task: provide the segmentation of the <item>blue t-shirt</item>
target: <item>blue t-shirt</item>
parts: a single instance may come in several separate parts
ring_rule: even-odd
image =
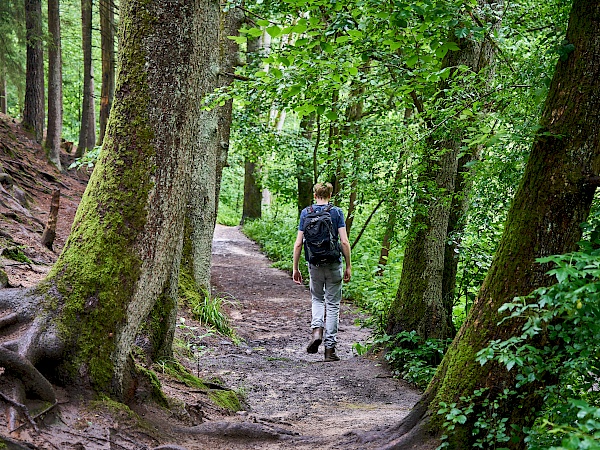
[[[329,210],[336,237],[338,234],[338,228],[342,228],[346,226],[343,212],[340,207],[333,206],[330,211]],[[298,230],[304,232],[304,222],[306,217],[309,212],[309,207],[305,207],[301,212],[300,216],[300,220]],[[317,205],[315,204],[311,207],[317,212],[326,208],[329,205]]]

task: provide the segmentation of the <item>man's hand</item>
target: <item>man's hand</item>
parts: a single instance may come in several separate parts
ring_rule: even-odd
[[[343,281],[345,282],[349,282],[351,278],[351,267],[346,267],[345,272],[344,270]]]
[[[296,284],[302,284],[302,276],[301,272],[297,269],[294,269],[293,272],[293,279]]]

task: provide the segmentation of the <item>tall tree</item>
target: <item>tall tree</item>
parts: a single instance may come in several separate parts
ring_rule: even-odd
[[[82,99],[81,122],[78,145],[76,156],[81,157],[86,151],[91,149],[95,146],[96,140],[96,134],[95,129],[96,125],[95,114],[94,87],[92,56],[92,0],[81,0],[82,38],[83,62],[83,92]]]
[[[0,112],[7,115],[7,82],[4,67],[0,70]]]
[[[113,0],[100,0],[99,4],[102,64],[102,78],[100,108],[100,115],[98,144],[101,145],[103,140],[110,111],[114,96],[115,82],[115,41],[114,4]]]
[[[71,234],[60,257],[45,280],[42,299],[44,303],[27,338],[19,342],[16,352],[35,364],[41,360],[52,360],[54,364],[46,368],[64,383],[84,384],[122,399],[131,395],[132,381],[135,371],[131,364],[130,352],[140,326],[161,295],[172,295],[171,275],[174,267],[179,267],[184,216],[187,205],[193,152],[206,150],[197,147],[204,125],[200,111],[200,87],[206,47],[217,43],[204,40],[205,26],[202,3],[183,0],[126,0],[121,6],[121,31],[118,78],[113,111],[108,124],[103,150],[78,209]]]
[[[41,143],[43,138],[45,100],[44,99],[44,72],[41,0],[25,0],[26,37],[27,41],[27,59],[25,100],[23,116],[23,125],[34,133],[37,141]]]
[[[423,187],[416,200],[414,214],[409,232],[409,241],[406,247],[401,277],[396,297],[390,309],[387,328],[388,334],[395,334],[401,331],[416,331],[423,338],[447,338],[453,335],[451,311],[447,310],[442,300],[442,288],[445,248],[452,198],[455,190],[458,162],[458,156],[461,146],[462,132],[456,132],[448,137],[434,136],[429,140],[424,160],[425,168],[418,178]],[[447,53],[442,64],[443,68],[450,69],[453,74],[458,74],[457,67],[468,66],[474,73],[478,73],[493,62],[495,48],[490,39],[477,40],[463,38],[458,41],[459,50]],[[486,17],[493,30],[500,26],[502,2],[493,0],[479,0],[475,16]],[[445,92],[448,81],[441,81],[438,92]],[[421,108],[418,100],[416,107]]]
[[[249,154],[245,156],[244,165],[244,193],[241,224],[247,219],[256,219],[261,217],[262,211],[262,191],[260,183],[260,166],[256,155]],[[264,32],[260,38],[248,40],[247,49],[251,63],[257,63],[260,59],[260,55],[266,55],[270,49],[270,36]]]
[[[557,64],[543,112],[538,133],[532,148],[522,180],[511,205],[500,244],[489,271],[466,321],[461,328],[421,400],[405,420],[388,431],[387,438],[394,437],[385,448],[409,448],[410,444],[427,439],[430,433],[441,436],[444,415],[437,414],[442,402],[464,408],[463,399],[470,398],[477,389],[486,389],[488,402],[498,402],[494,412],[498,418],[508,419],[504,427],[515,434],[515,439],[503,445],[512,449],[525,449],[524,430],[532,425],[542,401],[538,387],[554,376],[550,372],[533,382],[516,384],[517,371],[489,363],[481,367],[474,356],[493,340],[505,340],[521,332],[525,317],[498,324],[504,316],[497,310],[516,296],[526,296],[538,287],[550,285],[553,281],[547,273],[549,265],[537,263],[536,258],[573,251],[581,236],[580,225],[588,216],[598,181],[600,161],[600,3],[593,0],[575,0],[572,7],[566,38],[567,51]],[[450,449],[470,448],[476,438],[473,432],[477,414],[485,413],[483,403],[475,403],[473,413],[465,417],[464,423],[455,423],[455,430],[448,440]],[[548,336],[542,336],[530,345],[540,347],[562,344],[548,341]],[[515,397],[503,395],[505,390],[514,390],[524,407],[515,408]]]
[[[45,144],[49,160],[61,171],[60,151],[62,131],[63,111],[62,84],[61,30],[60,27],[60,0],[48,0],[48,25],[50,40],[48,47],[48,117],[47,134]]]

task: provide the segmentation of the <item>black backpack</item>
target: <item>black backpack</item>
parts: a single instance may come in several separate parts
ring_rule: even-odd
[[[317,265],[327,263],[339,262],[341,255],[337,232],[334,228],[330,213],[333,205],[329,204],[324,208],[316,212],[312,205],[308,208],[308,212],[304,221],[304,242],[305,258],[310,264]]]

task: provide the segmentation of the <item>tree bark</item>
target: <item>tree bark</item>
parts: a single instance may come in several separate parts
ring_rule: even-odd
[[[314,113],[302,118],[300,126],[302,137],[307,141],[307,147],[306,151],[300,151],[295,152],[296,172],[298,191],[297,201],[298,215],[306,207],[312,204],[313,198],[313,158],[312,160],[313,147],[308,145],[312,143],[312,129],[315,124],[315,117]]]
[[[56,227],[58,214],[60,203],[60,189],[55,189],[52,196],[51,203],[51,207],[48,220],[45,228],[41,238],[41,243],[49,249],[52,250],[53,245],[56,234]]]
[[[0,112],[4,114],[7,114],[7,84],[6,77],[3,71],[4,70],[0,70]]]
[[[241,223],[243,224],[247,219],[256,219],[261,218],[261,213],[262,193],[258,179],[258,173],[259,167],[257,163],[252,161],[248,158],[246,158],[244,166],[244,199]]]
[[[535,288],[552,284],[554,279],[546,274],[550,267],[536,262],[537,258],[574,251],[581,236],[580,224],[588,217],[595,190],[586,180],[600,171],[600,52],[600,4],[592,0],[574,0],[565,41],[575,46],[567,58],[558,62],[545,105],[538,133],[521,182],[509,211],[503,236],[489,271],[467,319],[459,331],[417,408],[406,418],[407,423],[422,420],[417,427],[439,436],[442,431],[443,415],[437,414],[441,402],[461,404],[460,397],[470,397],[476,389],[489,388],[489,399],[499,401],[498,418],[508,418],[507,431],[514,425],[519,430],[531,426],[536,417],[535,413],[543,401],[537,388],[546,381],[525,384],[519,389],[520,401],[526,407],[516,408],[514,399],[500,397],[504,389],[516,389],[515,372],[491,363],[481,366],[475,359],[476,353],[494,340],[505,340],[520,332],[525,317],[498,324],[503,317],[497,309],[515,297],[529,295]],[[450,449],[472,448],[474,415],[470,415],[465,424],[456,424],[456,432],[449,437]],[[515,440],[503,445],[512,449],[526,449],[521,430]],[[406,448],[407,435],[391,442],[386,448]],[[543,337],[529,344],[536,346],[555,345]],[[397,435],[407,430],[401,424],[397,428]],[[481,412],[481,406],[476,405],[475,413]]]
[[[102,64],[102,80],[100,106],[99,135],[98,140],[98,145],[102,145],[105,133],[111,107],[114,98],[115,80],[115,40],[114,5],[113,0],[100,0],[99,4]]]
[[[41,143],[43,138],[44,116],[45,101],[44,96],[44,71],[43,50],[42,17],[41,0],[25,0],[26,33],[27,45],[26,81],[24,111],[23,114],[23,126],[35,134],[35,138],[37,142]]]
[[[81,0],[82,28],[83,72],[83,88],[82,105],[81,124],[79,136],[78,147],[75,156],[80,157],[89,150],[93,149],[96,143],[95,132],[95,112],[94,89],[92,54],[92,0]]]
[[[62,170],[60,159],[63,115],[62,72],[61,41],[60,16],[60,0],[48,0],[48,26],[50,38],[50,43],[48,47],[48,117],[47,134],[45,144],[49,160],[56,166],[58,170]]]
[[[442,302],[442,283],[448,224],[458,165],[458,159],[463,133],[458,131],[454,136],[439,138],[431,137],[424,160],[425,168],[419,178],[420,189],[416,201],[403,263],[403,268],[396,298],[392,304],[388,318],[387,334],[395,334],[399,332],[416,330],[421,338],[447,338],[453,335],[452,319]],[[476,74],[493,62],[495,49],[488,38],[480,42],[463,39],[458,42],[460,50],[447,53],[442,64],[446,68],[455,68],[462,64],[468,66]],[[478,9],[490,8],[501,14],[502,2],[487,0],[479,0]],[[445,81],[440,84],[439,92],[443,92],[446,86]],[[495,29],[500,26],[499,19],[494,25]]]
[[[200,89],[206,43],[202,39],[205,22],[200,4],[181,0],[126,0],[121,6],[119,66],[113,113],[109,119],[103,149],[77,212],[72,231],[61,255],[39,291],[45,293],[47,307],[38,319],[52,323],[44,335],[53,334],[62,345],[61,357],[52,370],[63,383],[84,384],[122,399],[128,398],[132,393],[130,352],[139,328],[161,296],[173,296],[171,279],[174,268],[179,266],[185,213],[189,189],[193,152],[205,150],[197,148],[204,125],[200,111]]]
[[[259,178],[260,165],[259,165],[255,155],[248,155],[245,157],[244,170],[244,195],[241,222],[242,225],[247,219],[257,219],[261,217],[262,199],[262,193]],[[258,58],[261,54],[268,53],[270,42],[270,36],[267,34],[258,39],[249,40],[247,50],[249,54],[249,58]],[[269,37],[266,41],[262,38]],[[255,113],[258,115],[258,111]]]

